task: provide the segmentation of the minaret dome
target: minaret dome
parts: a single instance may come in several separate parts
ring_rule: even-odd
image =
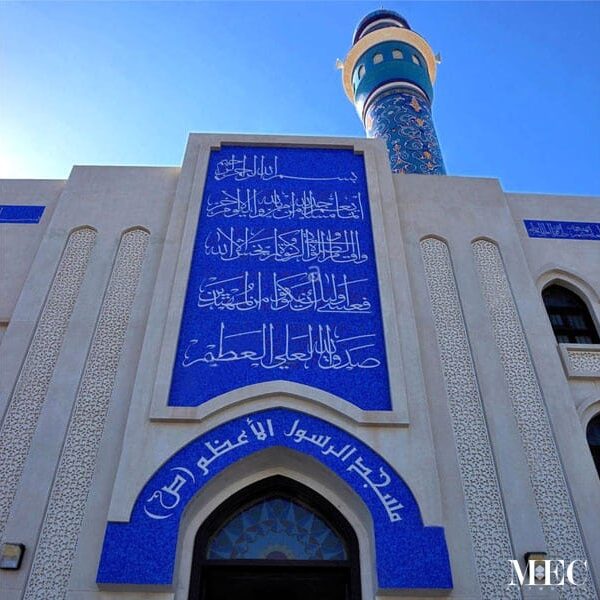
[[[406,19],[397,12],[385,9],[380,9],[367,14],[359,23],[356,28],[353,37],[353,45],[366,34],[376,30],[388,27],[397,27],[411,30]]]

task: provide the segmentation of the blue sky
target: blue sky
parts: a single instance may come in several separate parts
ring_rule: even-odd
[[[224,132],[364,136],[362,125],[343,92],[334,59],[346,57],[354,27],[364,14],[381,6],[381,2],[85,2],[13,3],[0,1],[0,177],[66,178],[73,164],[180,165],[188,132]],[[447,168],[450,175],[499,177],[505,190],[568,194],[600,194],[600,2],[385,2],[384,7],[398,10],[443,58],[436,84],[434,117]]]

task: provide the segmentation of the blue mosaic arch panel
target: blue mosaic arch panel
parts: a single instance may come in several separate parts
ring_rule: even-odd
[[[310,456],[328,468],[349,485],[362,500],[371,514],[374,528],[377,581],[381,589],[448,589],[453,586],[443,527],[424,527],[416,500],[405,482],[385,460],[360,440],[334,425],[312,416],[291,409],[275,408],[236,418],[200,436],[179,451],[157,470],[138,495],[128,523],[109,522],[106,529],[97,582],[103,584],[170,585],[173,581],[176,549],[181,518],[185,509],[196,493],[213,478],[237,461],[270,447],[285,447]]]
[[[300,148],[228,146],[211,151],[187,288],[168,403],[172,406],[197,406],[224,393],[248,385],[277,380],[286,380],[319,388],[367,410],[391,410],[391,404],[376,262],[364,158],[351,150]]]

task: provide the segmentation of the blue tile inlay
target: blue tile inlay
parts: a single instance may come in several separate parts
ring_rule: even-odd
[[[365,125],[368,137],[384,139],[387,146],[392,172],[442,175],[446,173],[442,156],[434,126],[429,102],[422,96],[405,91],[394,90],[382,94],[371,103],[365,115]]]
[[[29,223],[39,223],[45,208],[45,206],[26,205],[0,205],[0,223],[14,223],[18,224]]]
[[[178,451],[155,472],[138,495],[129,522],[111,522],[107,524],[97,582],[103,584],[169,585],[173,580],[176,549],[181,519],[189,502],[207,483],[232,464],[266,448],[285,447],[312,457],[339,476],[365,504],[371,514],[374,531],[377,579],[380,588],[448,589],[452,587],[452,579],[443,527],[424,526],[418,505],[409,487],[390,465],[376,452],[357,438],[331,423],[298,411],[282,408],[274,408],[238,417],[201,435]]]
[[[379,289],[364,158],[350,150],[327,149],[227,146],[211,153],[191,265],[168,403],[172,406],[196,406],[225,393],[248,385],[277,380],[299,383],[329,392],[366,410],[389,410],[391,405]]]
[[[524,224],[529,237],[534,238],[568,239],[577,240],[600,240],[600,223],[588,222],[556,221],[530,220],[523,220]]]

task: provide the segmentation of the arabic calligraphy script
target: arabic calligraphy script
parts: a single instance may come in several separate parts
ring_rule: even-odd
[[[290,275],[282,275],[275,272],[271,274],[258,271],[253,272],[245,271],[233,277],[223,278],[212,276],[202,281],[199,288],[197,306],[203,308],[244,311],[265,308],[276,311],[288,308],[294,312],[310,310],[320,313],[369,313],[372,303],[363,295],[360,286],[369,280],[365,278],[351,279],[345,274],[322,273],[319,267],[315,266],[304,271]]]
[[[600,240],[600,223],[587,222],[525,220],[524,223],[529,237],[534,238],[568,239],[579,240]]]
[[[328,261],[335,263],[352,263],[359,264],[368,260],[368,256],[361,250],[360,235],[358,231],[345,229],[338,231],[304,228],[282,231],[275,228],[269,230],[246,227],[237,229],[233,227],[227,229],[218,227],[206,236],[205,245],[205,254],[217,256],[224,262],[249,257],[262,261],[273,260],[277,262],[299,261],[306,263],[316,261],[321,263]]]
[[[218,343],[210,343],[199,351],[199,339],[191,339],[185,352],[182,366],[189,367],[201,362],[215,367],[220,363],[228,363],[240,361],[249,361],[252,366],[265,369],[282,368],[287,369],[297,363],[308,369],[311,365],[323,370],[356,369],[368,369],[378,367],[381,361],[371,355],[370,351],[375,345],[373,341],[375,334],[352,335],[343,337],[328,325],[300,325],[295,327],[287,323],[279,326],[269,323],[263,323],[259,329],[228,332],[225,322],[221,322]]]
[[[211,152],[193,253],[169,401],[170,405],[197,405],[240,386],[282,378],[325,390],[366,409],[387,409],[391,408],[376,261],[367,184],[363,157],[349,150],[297,148],[259,148],[231,146]]]
[[[237,217],[245,217],[250,219],[265,218],[280,220],[285,219],[357,219],[362,220],[364,216],[360,191],[350,195],[334,191],[319,196],[311,189],[306,190],[286,192],[280,189],[269,190],[253,188],[243,190],[238,187],[233,193],[223,189],[218,197],[211,196],[207,200],[207,217],[223,216],[228,218]]]
[[[277,407],[241,415],[203,432],[180,448],[158,467],[138,492],[128,520],[107,522],[97,579],[102,584],[173,585],[178,544],[186,526],[184,515],[200,502],[208,487],[225,478],[237,489],[244,488],[243,475],[255,459],[264,462],[268,456],[276,456],[275,464],[285,464],[285,456],[306,461],[327,472],[363,505],[369,516],[367,525],[372,539],[378,588],[394,590],[422,588],[427,594],[432,590],[453,587],[444,532],[441,527],[424,525],[416,498],[398,472],[375,450],[362,440],[339,426],[310,414],[287,408]]]
[[[229,157],[218,161],[214,173],[215,180],[219,181],[231,177],[238,181],[243,181],[255,178],[265,181],[274,179],[285,180],[324,182],[338,181],[340,182],[349,181],[355,184],[358,178],[354,172],[344,175],[323,176],[319,177],[279,172],[279,154],[275,154],[268,158],[265,154],[253,154],[250,159],[246,153],[237,156],[235,152]]]
[[[344,472],[360,479],[359,485],[374,495],[374,499],[382,506],[390,522],[394,523],[402,520],[401,511],[404,507],[402,503],[389,489],[392,481],[391,472],[387,466],[380,464],[370,464],[368,459],[364,457],[357,444],[349,442],[341,443],[335,440],[333,431],[321,432],[309,432],[310,425],[304,427],[300,418],[296,418],[291,425],[277,427],[272,418],[259,419],[247,417],[244,426],[233,435],[223,439],[214,438],[210,441],[203,442],[200,456],[194,456],[194,464],[181,464],[169,469],[167,483],[151,491],[144,501],[143,510],[146,516],[153,520],[161,521],[173,517],[181,505],[183,509],[183,496],[190,497],[202,483],[199,479],[209,477],[223,465],[227,456],[231,459],[238,456],[245,445],[254,449],[279,443],[290,447],[311,448],[312,453],[316,453],[335,464],[336,470]]]

